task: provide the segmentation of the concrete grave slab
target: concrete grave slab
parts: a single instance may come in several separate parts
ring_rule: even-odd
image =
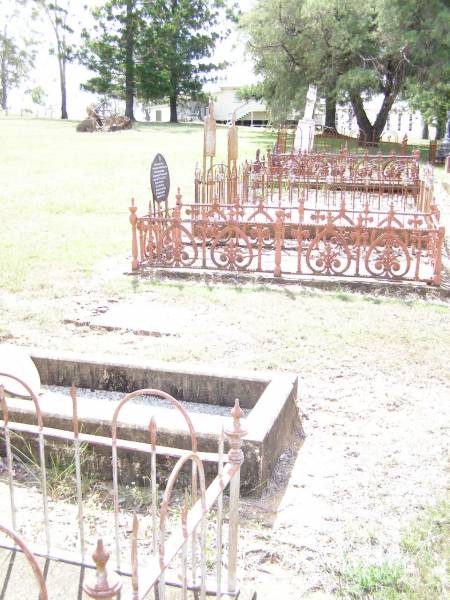
[[[197,330],[203,326],[207,311],[199,309],[194,315],[191,309],[160,302],[144,300],[122,302],[109,306],[97,308],[95,312],[87,315],[81,319],[67,319],[66,322],[81,325],[87,325],[93,328],[98,328],[110,331],[132,331],[140,335],[161,336],[179,336],[181,332],[188,330]]]

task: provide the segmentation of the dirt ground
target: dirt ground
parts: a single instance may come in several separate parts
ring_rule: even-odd
[[[290,450],[280,458],[279,467],[262,500],[244,500],[242,544],[247,583],[258,591],[258,599],[282,597],[290,600],[332,598],[341,572],[349,564],[377,562],[398,557],[400,534],[419,511],[444,492],[449,483],[448,448],[450,413],[448,388],[432,379],[420,385],[403,385],[381,372],[358,373],[349,368],[344,372],[333,374],[326,383],[301,377],[300,402],[305,438],[298,440],[300,451]]]
[[[335,598],[334,592],[341,572],[349,564],[379,562],[398,557],[400,532],[418,512],[444,491],[448,481],[448,432],[450,420],[448,389],[438,382],[431,380],[421,385],[404,386],[379,372],[357,373],[348,368],[346,372],[333,374],[325,385],[315,379],[300,378],[300,404],[304,433],[279,459],[277,468],[262,497],[244,497],[241,506],[240,561],[243,600],[250,600],[256,590],[258,600],[267,600],[279,597],[288,600]],[[62,532],[67,527],[65,511],[62,507],[55,512]],[[95,511],[92,507],[87,513],[90,535],[95,535]],[[24,501],[28,511],[41,503],[34,495]],[[2,486],[2,495],[6,502],[7,488]]]
[[[156,350],[184,358],[183,347],[192,351],[194,338],[207,349],[214,364],[245,362],[245,357],[255,365],[260,355],[262,368],[270,368],[270,362],[263,363],[272,348],[274,360],[286,360],[286,369],[299,374],[299,408],[303,431],[280,458],[276,469],[262,497],[245,497],[241,505],[240,562],[243,600],[251,600],[255,591],[258,600],[287,599],[328,600],[336,598],[341,574],[350,564],[380,562],[398,557],[401,532],[421,510],[444,493],[449,481],[448,448],[450,413],[450,386],[443,373],[448,348],[442,328],[448,327],[448,313],[444,304],[430,311],[421,300],[411,300],[420,312],[410,314],[405,307],[380,300],[373,303],[305,296],[300,303],[287,294],[271,296],[277,304],[272,309],[273,323],[263,323],[266,347],[258,346],[258,338],[248,339],[235,306],[229,304],[229,293],[225,287],[211,292],[210,305],[190,289],[169,291],[162,286],[149,294],[168,310],[179,302],[197,307],[197,316],[229,320],[224,339],[217,342],[205,331],[200,339],[192,326],[192,312],[179,310],[178,334],[155,337],[117,330],[104,331],[61,321],[51,333],[34,332],[23,323],[12,329],[23,343],[37,346],[113,353],[125,349],[128,355],[151,357]],[[372,335],[359,342],[353,331],[333,330],[333,339],[327,337],[331,327],[324,322],[323,337],[319,339],[320,312],[326,310],[344,322],[349,319],[345,312],[337,316],[336,302],[340,302],[343,310],[355,311],[355,319],[379,320],[378,340]],[[86,314],[103,316],[108,297],[93,299],[93,294],[73,300],[64,315],[83,319]],[[323,301],[308,329],[308,314],[299,323],[275,322],[289,302],[310,312]],[[247,316],[249,305],[260,321],[268,307],[263,305],[258,317],[257,295],[236,294]],[[288,363],[294,349],[312,367],[295,370],[299,363]],[[288,340],[291,327],[298,327],[302,335]],[[411,337],[406,330],[412,328],[417,319],[417,329]],[[434,334],[429,331],[435,331],[440,345],[433,348]],[[406,334],[398,341],[399,336],[404,325]],[[281,332],[278,341],[274,334],[275,330]]]

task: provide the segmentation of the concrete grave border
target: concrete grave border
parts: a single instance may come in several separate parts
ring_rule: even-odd
[[[30,354],[38,370],[43,385],[75,386],[101,390],[112,390],[125,393],[148,387],[164,390],[179,400],[233,406],[235,398],[239,398],[241,407],[252,410],[242,424],[247,431],[243,447],[245,459],[242,469],[241,481],[243,492],[261,492],[270,476],[280,455],[290,446],[294,435],[301,425],[297,407],[298,379],[295,374],[275,372],[253,372],[211,367],[150,361],[132,361],[127,357],[112,358],[103,356],[64,352],[48,352],[29,348]],[[101,411],[96,415],[91,404],[83,409],[80,403],[79,416],[83,431],[100,435],[111,436],[110,418]],[[61,409],[46,405],[44,400],[41,405],[45,426],[68,430],[72,430],[72,416],[69,404]],[[148,420],[129,417],[119,422],[118,437],[148,443]],[[217,421],[215,429],[208,426],[208,418],[204,426],[196,427],[195,415],[191,415],[198,434],[199,451],[216,452],[217,448]],[[180,448],[189,448],[189,437],[185,430],[161,426],[158,421],[158,435],[166,435],[167,444]],[[30,423],[35,415],[29,401],[14,400],[10,404],[10,420]],[[221,419],[224,423],[224,418],[210,415],[209,419]],[[232,419],[226,419],[227,426]]]

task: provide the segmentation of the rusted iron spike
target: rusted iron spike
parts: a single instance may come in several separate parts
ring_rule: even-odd
[[[75,438],[78,438],[79,432],[78,412],[77,401],[76,388],[73,382],[70,389],[70,395],[72,400],[73,418],[72,416],[73,426],[73,430]]]
[[[157,433],[157,425],[154,416],[152,416],[150,420],[149,426],[150,436],[151,445],[152,451],[155,451],[156,447]]]
[[[133,197],[131,200],[131,205],[129,208],[130,214],[129,219],[132,229],[132,269],[133,271],[137,270],[139,264],[138,255],[137,229],[138,218],[136,214],[137,210],[134,199]]]
[[[243,412],[239,404],[239,400],[236,398],[234,406],[231,411],[231,415],[233,418],[233,430],[225,430],[225,434],[229,440],[230,445],[230,449],[228,453],[228,462],[236,464],[242,464],[244,460],[244,456],[242,450],[242,439],[247,433],[247,431],[243,430],[241,426],[241,419]]]
[[[184,504],[182,508],[181,515],[181,519],[183,536],[186,540],[188,536],[187,527],[187,517],[189,509],[189,500],[188,493],[187,489],[185,489],[184,500]]]
[[[3,413],[3,417],[4,425],[6,428],[8,425],[9,419],[9,415],[7,403],[6,403],[4,387],[3,385],[0,385],[0,405]]]
[[[107,565],[110,555],[105,550],[102,539],[98,538],[97,545],[92,557],[96,566],[96,570],[95,581],[92,583],[84,582],[83,589],[87,595],[95,600],[106,600],[115,598],[121,589],[122,585],[120,579],[116,573],[108,574]]]

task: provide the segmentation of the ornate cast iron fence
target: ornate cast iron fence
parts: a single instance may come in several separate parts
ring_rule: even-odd
[[[425,207],[417,203],[422,191],[419,173],[418,153],[408,156],[389,156],[349,155],[345,150],[338,154],[301,154],[297,153],[275,154],[268,153],[267,157],[260,158],[258,153],[255,161],[247,162],[231,169],[226,165],[214,165],[204,174],[198,168],[195,173],[195,203],[231,204],[238,195],[244,204],[254,203],[262,196],[265,203],[281,206],[285,204],[296,204],[302,199],[308,207],[325,207],[339,206],[344,198],[348,207],[362,207],[367,203],[374,209],[386,208],[393,203],[399,210],[430,210],[430,206]]]
[[[166,585],[180,588],[182,598],[186,598],[189,589],[198,598],[204,599],[207,595],[236,598],[239,594],[237,581],[240,469],[243,460],[242,439],[245,435],[241,422],[242,411],[237,400],[231,412],[233,424],[225,433],[231,447],[225,459],[223,451],[224,435],[219,438],[217,453],[198,451],[196,433],[188,413],[176,399],[161,390],[143,389],[128,394],[114,407],[110,437],[83,433],[79,427],[77,394],[73,386],[70,391],[72,407],[72,431],[46,427],[44,414],[38,398],[24,381],[6,373],[0,373],[20,383],[30,396],[35,413],[35,424],[10,421],[11,410],[21,410],[5,395],[4,388],[0,385],[0,399],[3,418],[0,422],[6,459],[6,477],[9,490],[11,524],[16,534],[3,524],[0,529],[13,543],[1,539],[0,547],[23,550],[39,581],[41,600],[47,600],[46,590],[34,555],[49,558],[96,569],[96,577],[84,583],[84,590],[91,598],[114,598],[123,587],[115,574],[108,574],[106,565],[109,557],[100,538],[92,556],[94,562],[89,560],[85,508],[87,492],[83,491],[84,473],[83,452],[86,448],[110,450],[110,465],[112,477],[112,514],[112,521],[108,527],[113,533],[108,536],[114,547],[115,567],[121,574],[131,577],[131,589],[121,591],[122,600],[144,600],[152,591],[159,600],[164,600]],[[118,426],[125,405],[143,395],[165,399],[182,416],[190,439],[190,450],[158,445],[158,432],[155,418],[150,418],[147,444],[118,438]],[[52,538],[57,523],[52,516],[56,508],[49,499],[49,446],[56,445],[62,453],[61,443],[73,458],[76,505],[76,548],[72,551],[55,547]],[[35,543],[30,549],[19,538],[24,520],[29,520],[29,514],[23,514],[18,507],[16,483],[18,461],[16,444],[25,440],[37,446],[36,468],[39,474],[44,546]],[[138,516],[121,509],[124,493],[120,484],[119,453],[125,451],[147,455],[149,467],[150,517],[149,533],[140,534]],[[166,463],[169,458],[176,460],[162,495],[159,490],[160,480],[159,462]],[[173,497],[181,476],[186,479],[189,472],[189,483],[185,485],[184,499],[180,501]],[[206,462],[217,464],[217,474],[208,486],[205,471]],[[130,559],[125,561],[126,530],[132,530],[128,540],[131,545]],[[228,512],[224,506],[224,492],[229,489]],[[141,574],[138,570],[139,558],[144,568]],[[227,511],[228,524],[224,519]]]
[[[387,208],[373,209],[368,202],[362,207],[347,207],[344,196],[340,206],[333,208],[309,208],[302,199],[297,206],[277,206],[265,204],[264,197],[260,197],[257,204],[242,204],[237,196],[232,204],[195,204],[184,206],[178,193],[176,207],[172,209],[168,218],[138,217],[136,207],[132,201],[130,219],[132,230],[132,269],[157,268],[209,269],[222,271],[270,273],[276,276],[349,276],[393,280],[423,281],[429,284],[439,285],[441,276],[441,252],[444,236],[444,228],[439,226],[439,211],[432,205],[430,212],[395,210],[393,203]]]

